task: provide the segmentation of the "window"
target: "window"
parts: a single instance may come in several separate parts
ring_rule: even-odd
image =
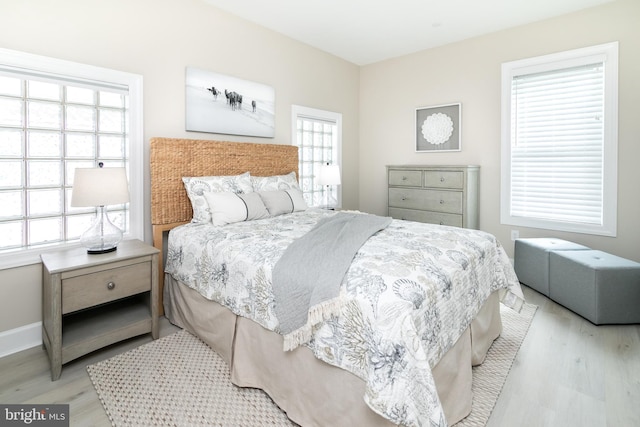
[[[323,206],[327,190],[331,192],[328,196],[337,200],[337,207],[342,206],[340,186],[323,186],[317,184],[320,167],[327,164],[337,165],[341,168],[341,155],[342,114],[293,105],[292,110],[293,136],[294,144],[299,147],[299,178],[305,200],[309,206]]]
[[[611,236],[616,236],[617,194],[617,69],[618,46],[616,42],[602,45],[507,63],[502,65],[502,167],[501,222],[507,224],[562,231]]]
[[[127,167],[131,202],[124,205],[108,207],[110,219],[124,231],[126,237],[143,238],[142,187],[142,80],[141,76],[44,57],[0,49],[0,236],[0,267],[9,267],[39,262],[39,254],[46,250],[77,242],[82,232],[88,228],[95,216],[95,208],[71,208],[70,201],[74,172],[76,167],[96,167],[99,161],[106,166],[122,166]]]

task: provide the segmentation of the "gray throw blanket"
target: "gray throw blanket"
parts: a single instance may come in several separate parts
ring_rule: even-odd
[[[336,215],[321,219],[316,226],[305,235],[291,243],[273,269],[272,278],[275,301],[275,313],[279,321],[280,331],[284,336],[284,350],[291,350],[307,342],[311,337],[313,326],[339,313],[341,306],[340,290],[342,281],[355,255],[360,248],[370,237],[390,224],[391,218],[359,213],[337,213]]]

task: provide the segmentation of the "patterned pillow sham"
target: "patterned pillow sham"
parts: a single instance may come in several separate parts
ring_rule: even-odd
[[[203,194],[206,192],[231,192],[239,194],[244,194],[253,192],[253,188],[249,171],[239,175],[229,176],[182,177],[182,179],[193,209],[193,214],[192,223],[205,223],[211,221],[211,216],[208,204]]]
[[[278,175],[262,177],[256,176],[251,176],[251,180],[253,185],[253,190],[257,192],[260,191],[272,191],[279,190],[300,189],[299,182],[298,184],[295,171],[285,175]]]
[[[298,189],[290,189],[286,190],[264,191],[258,192],[258,193],[262,199],[271,217],[274,216],[306,210],[308,207],[303,197],[302,191]]]
[[[255,192],[243,194],[238,194],[231,192],[222,192],[218,193],[210,192],[205,192],[204,196],[208,203],[210,210],[213,225],[222,226],[227,224],[270,217],[269,213],[259,194]]]

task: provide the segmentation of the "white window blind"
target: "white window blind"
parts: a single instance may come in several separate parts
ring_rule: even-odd
[[[512,80],[512,124],[511,175],[511,215],[601,225],[603,218],[603,139],[604,65],[600,63],[554,71],[517,76]]]
[[[604,45],[503,64],[502,163],[501,222],[507,224],[555,230],[605,235],[616,235],[617,167],[617,43]]]

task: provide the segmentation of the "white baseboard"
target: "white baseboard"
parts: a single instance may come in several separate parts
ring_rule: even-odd
[[[31,324],[19,327],[8,331],[0,332],[0,357],[2,357],[34,347],[42,344],[42,322],[37,322]]]

